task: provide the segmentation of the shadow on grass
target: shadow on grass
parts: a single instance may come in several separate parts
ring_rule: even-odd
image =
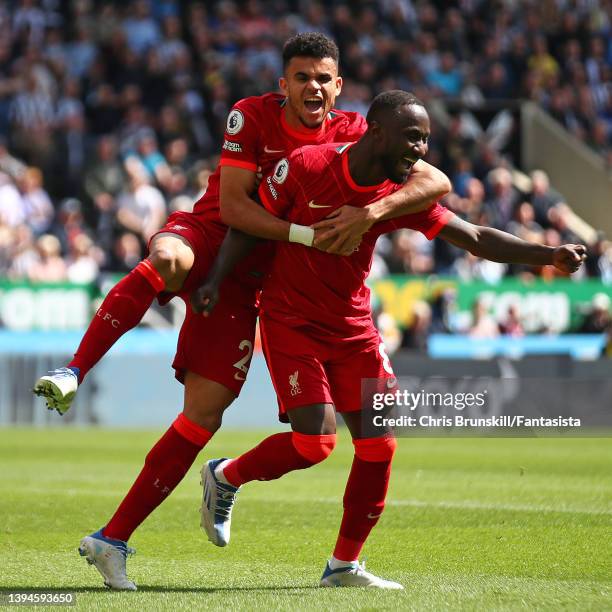
[[[201,586],[187,587],[138,585],[138,592],[181,593],[208,593],[238,591],[238,592],[277,591],[301,591],[307,589],[317,589],[322,588],[316,585],[308,584],[307,585],[279,586],[260,586],[210,587]],[[97,593],[101,592],[116,593],[131,593],[128,591],[116,591],[103,586],[101,587],[58,587],[30,586],[17,585],[13,586],[0,586],[0,594],[19,593]]]

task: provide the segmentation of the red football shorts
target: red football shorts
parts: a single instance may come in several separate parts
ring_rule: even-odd
[[[381,338],[374,326],[370,336],[358,339],[323,337],[307,327],[290,327],[262,315],[260,322],[262,345],[273,384],[279,400],[279,416],[282,421],[287,421],[286,412],[298,407],[312,404],[333,403],[338,412],[360,411],[362,407],[362,380],[367,379],[378,379],[382,389],[388,379],[395,378]]]
[[[194,264],[179,293],[160,293],[159,302],[164,304],[177,295],[186,302],[186,316],[180,331],[175,359],[173,365],[177,379],[182,382],[186,371],[191,371],[205,378],[222,384],[238,395],[246,378],[253,350],[256,323],[258,311],[257,304],[258,292],[268,255],[267,245],[252,254],[225,280],[220,289],[220,298],[209,317],[193,313],[189,301],[190,294],[204,282],[214,261],[224,236],[218,227],[199,222],[197,216],[191,213],[175,212],[169,216],[166,225],[157,233],[168,232],[182,236],[188,241],[195,255]]]

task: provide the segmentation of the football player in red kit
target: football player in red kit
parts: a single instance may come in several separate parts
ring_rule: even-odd
[[[207,530],[212,541],[221,536],[228,543],[233,496],[242,484],[255,480],[273,480],[293,470],[305,469],[325,459],[336,445],[335,412],[341,412],[353,438],[355,455],[344,497],[344,513],[337,542],[320,582],[321,586],[368,586],[401,590],[402,585],[373,575],[358,563],[359,552],[383,511],[396,441],[388,431],[374,438],[362,431],[362,380],[377,379],[378,391],[395,386],[393,371],[371,316],[369,291],[365,285],[378,235],[403,227],[420,231],[430,240],[438,236],[483,257],[499,261],[537,265],[553,264],[567,273],[577,270],[586,254],[582,245],[566,245],[556,248],[529,243],[499,231],[466,223],[437,202],[421,212],[399,216],[374,224],[352,256],[340,257],[289,243],[278,244],[269,275],[263,286],[261,309],[262,343],[282,415],[287,417],[294,431],[273,435],[236,459],[214,459],[202,469]],[[259,188],[260,201],[268,211],[293,223],[313,224],[341,205],[363,207],[403,187],[415,163],[426,154],[430,127],[426,109],[413,95],[402,91],[392,91],[377,95],[368,113],[368,131],[357,143],[320,145],[298,149],[280,162]],[[209,281],[194,297],[195,308],[212,308],[216,299],[216,286],[254,240],[232,231],[223,246]]]
[[[312,247],[314,234],[311,228],[276,218],[252,201],[258,167],[267,174],[278,160],[304,144],[356,140],[365,131],[365,120],[357,114],[332,109],[342,83],[338,73],[338,50],[334,43],[319,33],[305,33],[288,40],[283,50],[284,74],[279,83],[283,93],[250,98],[238,102],[229,113],[220,164],[210,180],[206,193],[196,204],[192,213],[176,212],[169,217],[166,225],[150,240],[148,257],[111,290],[93,319],[68,367],[40,378],[34,391],[46,397],[50,408],[66,412],[83,377],[125,332],[137,325],[155,297],[164,303],[176,295],[184,299],[206,278],[229,224],[266,239],[298,242]],[[173,368],[185,387],[183,411],[147,455],[143,470],[106,526],[81,541],[80,552],[95,565],[111,588],[136,589],[126,574],[127,541],[135,529],[174,490],[221,423],[222,414],[242,389],[252,354],[257,309],[256,299],[271,252],[269,243],[256,250],[223,283],[218,311],[208,319],[188,311],[181,329]],[[422,164],[420,176],[398,196],[378,202],[367,210],[345,208],[335,223],[337,230],[332,252],[346,253],[356,246],[370,225],[389,210],[418,209],[449,188],[446,177],[434,169]]]

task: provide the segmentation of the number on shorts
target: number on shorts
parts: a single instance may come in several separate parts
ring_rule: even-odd
[[[390,361],[390,360],[386,352],[386,347],[382,341],[379,346],[379,353],[383,361],[383,367],[386,372],[391,375],[395,375],[394,374]]]
[[[248,372],[249,368],[249,362],[252,356],[253,350],[253,343],[249,340],[245,340],[247,339],[241,341],[238,347],[241,351],[246,349],[246,353],[240,360],[236,362],[233,366],[239,370],[239,371],[234,374],[235,379],[241,381],[246,380],[246,376]]]

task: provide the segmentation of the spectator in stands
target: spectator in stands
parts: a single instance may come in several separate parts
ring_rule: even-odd
[[[537,35],[533,41],[533,52],[527,63],[529,70],[536,74],[539,82],[542,86],[547,86],[559,74],[559,65],[553,56],[549,53],[548,46],[546,39],[543,35]]]
[[[455,288],[448,287],[436,295],[432,302],[430,333],[449,334],[458,331],[455,322],[455,315],[457,308],[457,292]]]
[[[0,134],[0,173],[6,174],[13,181],[19,179],[25,170],[27,165],[10,153],[8,150],[6,137]]]
[[[161,65],[165,68],[172,66],[177,57],[189,53],[189,49],[181,37],[182,31],[181,22],[177,15],[168,15],[163,20],[162,26],[163,30],[163,41],[157,47],[157,51]]]
[[[98,50],[93,40],[89,27],[82,23],[76,23],[76,32],[74,40],[68,46],[66,55],[67,55],[66,67],[70,76],[79,79],[83,78],[89,70],[96,57]]]
[[[562,242],[568,242],[577,243],[583,241],[574,232],[570,227],[572,211],[567,204],[561,202],[550,209],[548,213],[549,225],[558,232],[561,237]]]
[[[120,226],[125,229],[137,234],[146,246],[151,236],[164,224],[167,213],[165,200],[161,192],[150,184],[145,169],[135,157],[129,157],[125,163],[125,168],[129,178],[129,187],[118,196],[117,205],[117,220]]]
[[[542,239],[543,229],[535,220],[535,212],[533,207],[529,202],[523,201],[516,209],[514,219],[507,224],[506,231],[524,240],[534,242],[541,242]]]
[[[74,107],[66,111],[61,124],[61,130],[55,133],[53,149],[53,159],[50,165],[55,170],[56,184],[54,191],[61,196],[67,197],[71,195],[80,193],[88,150],[88,136],[86,130],[85,118],[82,109]]]
[[[507,310],[506,317],[499,327],[502,334],[507,336],[516,337],[521,337],[525,334],[522,322],[520,316],[518,304],[510,304]]]
[[[18,5],[12,17],[15,37],[25,37],[24,43],[35,46],[41,44],[47,19],[44,11],[35,4],[34,0],[19,0]]]
[[[514,216],[516,207],[520,201],[520,197],[517,191],[512,184],[512,178],[510,173],[506,168],[498,167],[489,173],[488,181],[491,191],[491,195],[484,204],[484,208],[487,213],[491,225],[496,228],[503,230],[505,229]]]
[[[122,26],[131,50],[138,55],[142,55],[150,48],[156,45],[161,39],[160,29],[156,20],[151,16],[149,2],[146,0],[136,0],[131,3],[131,9],[132,15],[124,20]]]
[[[166,160],[159,150],[154,132],[150,130],[145,130],[138,136],[137,145],[138,158],[148,175],[149,180],[167,189],[171,180],[171,172]]]
[[[143,251],[140,240],[134,233],[128,232],[124,232],[114,242],[111,258],[107,267],[109,270],[126,273],[132,270],[141,260],[143,255]]]
[[[510,83],[506,67],[501,61],[497,61],[490,66],[482,81],[481,89],[484,96],[489,99],[495,99],[502,100],[512,98],[513,89]]]
[[[61,245],[59,240],[54,236],[50,234],[46,234],[38,238],[36,243],[36,247],[38,254],[38,260],[31,264],[28,273],[29,280],[36,282],[52,282],[63,281],[67,279],[67,267],[65,262],[61,256]]]
[[[440,94],[449,97],[457,97],[461,91],[463,81],[461,71],[457,66],[455,58],[451,52],[443,52],[440,57],[439,65],[427,72],[425,76],[428,84],[433,90],[433,95]]]
[[[612,242],[608,241],[604,241],[599,244],[600,250],[597,259],[597,272],[603,283],[610,285],[612,284]]]
[[[473,174],[473,165],[471,159],[465,156],[460,156],[455,163],[455,172],[452,177],[452,181],[454,192],[463,198],[468,195],[468,187],[471,180],[476,180]]]
[[[609,150],[610,134],[612,129],[608,122],[602,119],[597,119],[593,124],[588,139],[590,145],[592,149],[605,158],[608,154]],[[612,90],[610,95],[612,98]]]
[[[53,154],[52,145],[53,128],[55,117],[52,98],[39,82],[36,76],[34,68],[25,68],[24,88],[14,96],[9,109],[9,117],[11,121],[11,138],[15,151],[35,165],[48,169],[50,160]]]
[[[8,175],[0,172],[0,223],[11,227],[15,227],[26,222],[26,212],[23,200],[21,195],[13,181]]]
[[[390,273],[401,273],[420,274],[427,273],[433,270],[433,248],[431,242],[426,239],[422,234],[411,230],[400,230],[393,235],[392,242],[393,246],[388,264]]]
[[[14,279],[21,279],[28,278],[32,267],[39,259],[34,240],[33,234],[29,226],[22,224],[12,228],[12,247],[9,251],[10,255],[9,259],[10,263],[8,271],[8,277]]]
[[[4,277],[8,276],[9,269],[11,264],[11,260],[13,256],[13,233],[12,229],[5,225],[0,220],[0,277]]]
[[[189,145],[186,139],[179,137],[168,142],[165,148],[164,152],[167,164],[172,168],[178,168],[186,173],[193,165],[193,160],[189,152]]]
[[[114,236],[114,223],[116,203],[116,199],[123,188],[126,178],[123,166],[118,159],[116,138],[109,135],[103,135],[98,141],[96,148],[96,155],[85,172],[84,181],[84,190],[87,200],[87,216],[90,222],[96,230],[97,242],[104,250],[111,251]]]
[[[20,182],[22,194],[22,204],[26,221],[37,237],[48,231],[51,226],[55,212],[50,198],[43,186],[43,175],[39,168],[29,167],[23,173]]]
[[[212,174],[211,168],[204,162],[197,162],[191,169],[189,173],[190,185],[190,194],[194,202],[204,195],[208,186],[209,179]]]
[[[67,259],[67,277],[70,282],[79,283],[92,283],[97,279],[99,272],[99,267],[98,262],[104,257],[94,245],[92,240],[86,234],[82,233],[76,236],[72,242],[70,252]]]
[[[590,313],[586,316],[580,329],[580,333],[585,333],[592,334],[603,333],[609,326],[612,322],[612,317],[610,313],[610,309],[611,299],[607,294],[600,292],[594,295],[592,299]]]
[[[468,333],[470,337],[482,339],[495,338],[499,336],[499,326],[491,315],[488,314],[488,309],[484,299],[478,298],[474,303],[472,312],[473,316],[473,320]]]
[[[412,310],[412,318],[409,324],[404,331],[401,344],[402,348],[413,349],[424,352],[427,350],[427,346],[432,320],[432,311],[430,306],[426,301],[418,300],[414,302]]]
[[[546,227],[550,225],[549,214],[550,209],[562,202],[562,196],[550,187],[550,183],[548,175],[543,170],[534,170],[530,176],[532,184],[530,198],[530,200],[535,212],[535,221],[542,226]]]
[[[455,262],[454,269],[460,279],[466,282],[477,280],[486,282],[490,284],[495,284],[501,281],[508,267],[506,264],[483,259],[468,253],[463,257],[459,259]]]
[[[589,277],[599,278],[601,276],[600,261],[606,250],[612,244],[607,240],[604,232],[597,232],[596,240],[591,244],[589,246],[587,253],[587,258],[585,262],[585,268],[586,272]]]
[[[94,135],[110,134],[111,132],[115,131],[121,120],[122,116],[121,102],[120,98],[109,83],[103,82],[98,83],[92,83],[89,93],[85,97],[86,111],[89,122],[89,128]]]

